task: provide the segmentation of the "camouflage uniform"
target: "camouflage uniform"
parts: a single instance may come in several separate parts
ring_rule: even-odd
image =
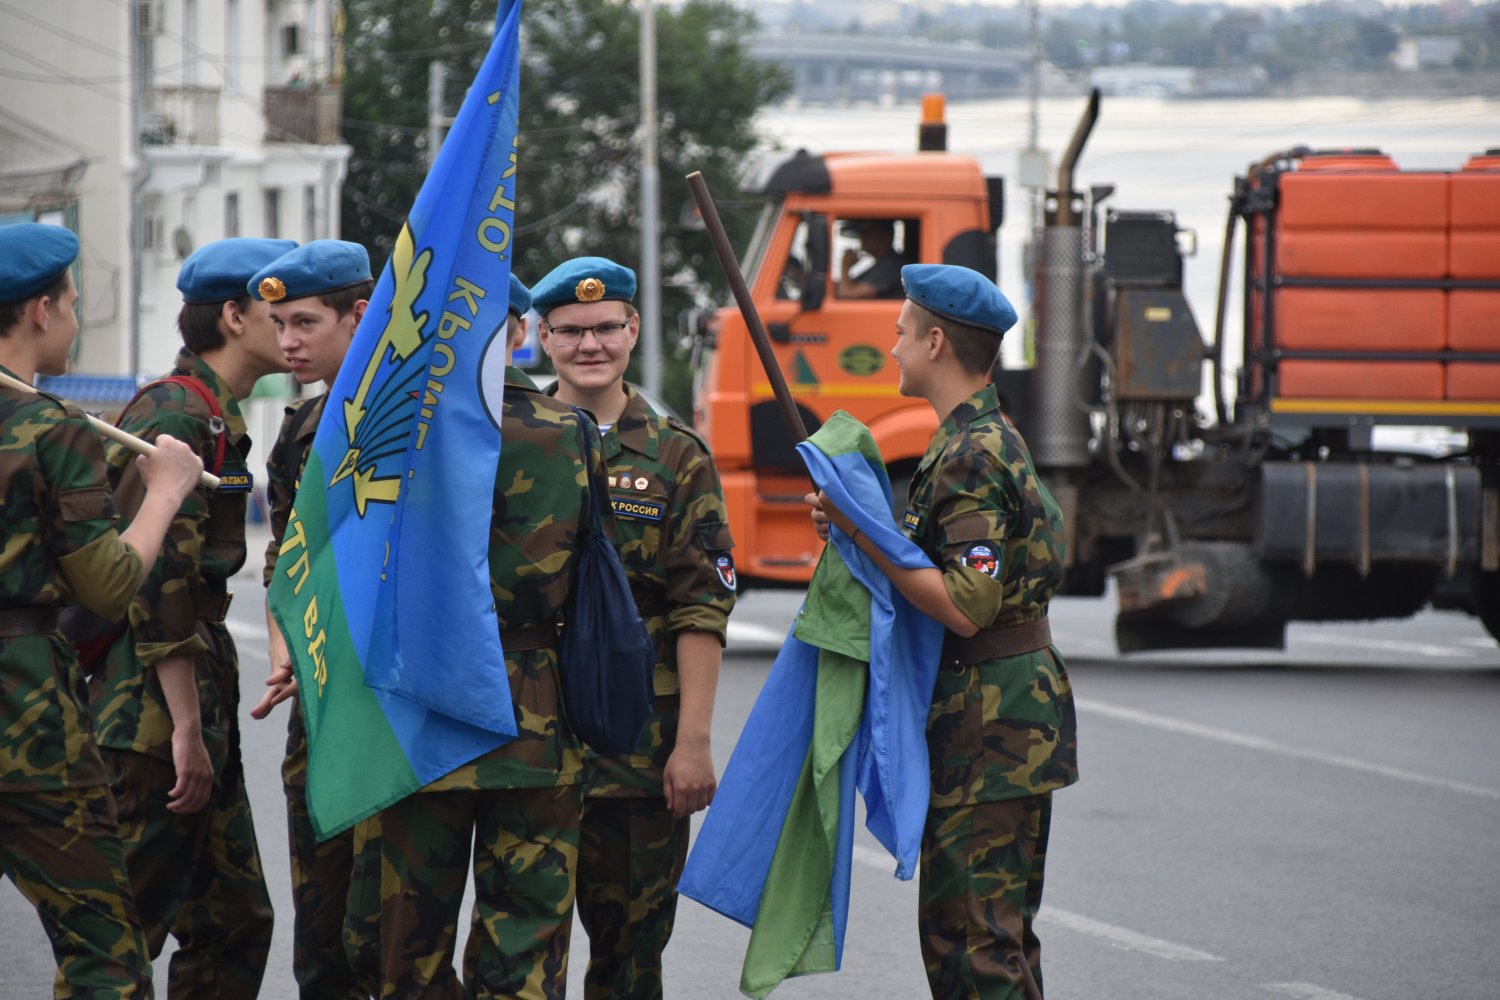
[[[1005,968],[1006,959],[1020,949],[1040,983],[1039,947],[1031,925],[1041,899],[1051,791],[1077,781],[1075,716],[1071,689],[1061,657],[1051,648],[960,666],[946,659],[939,670],[927,728],[933,789],[923,845],[919,917],[922,949],[933,997],[1022,997],[1017,975]],[[1036,475],[1023,439],[1000,411],[993,385],[962,402],[942,423],[913,477],[903,528],[941,568],[948,593],[960,610],[982,627],[1016,625],[1042,619],[1062,574],[1062,518],[1058,507]]]
[[[225,585],[246,559],[244,527],[249,478],[244,459],[250,444],[241,412],[217,374],[194,354],[183,349],[172,373],[196,377],[217,397],[228,433],[220,476],[246,485],[241,490],[197,488],[183,503],[163,543],[160,557],[130,609],[131,628],[112,648],[90,683],[96,732],[110,770],[131,881],[152,956],[159,954],[169,930],[179,943],[170,965],[170,995],[256,996],[268,956],[273,916],[260,862],[240,758],[238,719],[239,695],[236,649],[223,620],[230,600]],[[216,779],[208,805],[194,815],[169,812],[167,793],[176,783],[171,744],[173,722],[153,664],[174,655],[193,657],[203,736]],[[181,385],[166,383],[152,386],[124,412],[121,427],[149,441],[164,432],[185,442],[211,467],[217,441],[206,402]],[[113,445],[108,456],[122,514],[132,516],[145,496],[142,482],[126,449]]]
[[[659,415],[627,384],[628,405],[602,439],[616,529],[613,534],[638,605],[656,646],[655,711],[634,754],[616,756],[587,755],[588,781],[582,825],[578,884],[579,914],[589,937],[590,961],[585,983],[586,1000],[661,997],[661,955],[672,933],[677,899],[675,888],[686,858],[691,820],[672,816],[663,793],[663,771],[675,745],[679,708],[676,637],[680,631],[713,633],[722,644],[735,597],[731,541],[719,479],[705,443],[681,421]]]
[[[288,835],[294,911],[293,970],[301,996],[312,998],[364,998],[369,992],[360,988],[343,940],[354,836],[350,829],[319,843],[315,838],[306,803],[307,743],[300,698],[290,706],[285,756],[282,766],[283,787],[287,802]],[[327,393],[289,405],[267,462],[267,494],[270,510],[271,539],[266,550],[263,583],[269,588],[296,492],[327,397]]]
[[[448,774],[378,814],[375,838],[367,821],[356,826],[356,856],[363,856],[374,839],[382,855],[378,886],[356,870],[350,912],[367,914],[378,891],[383,996],[464,997],[451,963],[473,832],[475,904],[463,968],[469,996],[562,997],[565,987],[576,878],[584,751],[564,719],[557,673],[557,623],[568,596],[576,536],[589,494],[579,434],[596,432],[570,408],[541,394],[522,372],[508,366],[489,548],[490,574],[519,731],[516,739]]]
[[[84,679],[71,646],[45,623],[6,622],[5,615],[48,617],[60,605],[78,602],[111,619],[123,615],[138,581],[140,557],[118,539],[115,506],[108,489],[101,443],[80,412],[51,397],[0,386],[0,591],[0,874],[8,875],[36,909],[51,942],[58,967],[56,997],[130,998],[151,997],[151,971],[131,894],[105,769],[92,733]]]

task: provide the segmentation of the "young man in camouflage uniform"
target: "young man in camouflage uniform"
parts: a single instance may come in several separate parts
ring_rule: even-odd
[[[942,421],[913,478],[902,527],[936,564],[937,569],[897,570],[836,511],[813,496],[815,521],[825,533],[829,517],[877,562],[912,604],[949,628],[928,720],[932,799],[922,845],[919,928],[930,988],[935,999],[1031,997],[1028,978],[1041,982],[1040,953],[1032,923],[1040,905],[1053,791],[1077,781],[1075,716],[1071,689],[1062,659],[1051,644],[1046,609],[1062,577],[1062,519],[1058,506],[1038,478],[1021,435],[1001,412],[989,377],[1003,333],[1015,322],[1015,311],[991,281],[970,269],[947,265],[907,265],[901,273],[906,292],[892,355],[900,369],[900,392],[929,400]]]
[[[8,875],[36,909],[50,940],[58,967],[56,997],[142,998],[152,996],[150,962],[131,894],[107,775],[92,733],[84,678],[73,649],[56,631],[59,606],[78,603],[111,620],[123,616],[183,498],[193,489],[202,465],[186,445],[163,435],[156,455],[136,460],[147,493],[130,528],[119,535],[99,438],[80,411],[47,395],[0,384],[0,604],[0,874]],[[21,224],[0,228],[0,371],[28,385],[36,373],[63,374],[78,327],[75,290],[69,268],[78,253],[78,239],[62,227]]]
[[[662,997],[661,955],[672,933],[677,899],[675,888],[686,858],[692,814],[708,806],[717,785],[710,747],[711,718],[722,649],[736,590],[731,543],[719,478],[705,443],[679,419],[659,415],[623,377],[639,332],[639,316],[631,304],[637,284],[634,272],[607,259],[586,256],[562,264],[535,286],[533,304],[542,318],[540,339],[559,376],[551,391],[558,399],[589,411],[600,423],[615,525],[613,535],[640,611],[656,646],[655,711],[634,753],[612,757],[588,752],[588,786],[583,814],[578,896],[580,916],[589,938],[590,959],[584,987],[587,1000],[646,1000]]]
[[[351,877],[353,834],[351,830],[317,843],[306,806],[307,731],[298,705],[288,715],[288,735],[282,772],[287,811],[294,911],[293,970],[301,997],[358,1000],[369,995],[361,988],[343,939],[347,895]],[[367,252],[359,244],[331,239],[306,243],[267,265],[250,280],[248,290],[258,299],[273,299],[270,308],[282,353],[301,385],[333,384],[374,288]],[[264,585],[269,588],[296,491],[329,392],[289,404],[267,464],[267,493],[272,537],[265,553]],[[254,718],[265,719],[273,707],[294,694],[296,686],[286,642],[266,607],[271,671],[264,697],[250,711]]]
[[[244,295],[244,284],[261,265],[296,245],[286,240],[230,239],[207,245],[187,257],[178,277],[184,301],[177,323],[184,342],[171,376],[188,382],[159,381],[145,388],[120,416],[120,427],[149,441],[166,432],[185,440],[223,479],[219,489],[198,488],[184,504],[142,591],[130,608],[130,626],[90,682],[96,731],[111,773],[130,878],[152,957],[160,952],[169,931],[179,944],[170,963],[169,994],[255,997],[269,953],[273,916],[257,846],[239,747],[239,679],[235,646],[225,623],[229,580],[246,560],[245,515],[252,479],[244,461],[251,444],[238,403],[263,375],[286,371],[267,306]],[[113,446],[108,454],[122,516],[133,517],[140,504],[141,482],[123,449]]]
[[[368,913],[366,894],[378,894],[381,983],[376,995],[401,998],[479,996],[551,998],[564,995],[576,876],[584,751],[563,716],[557,665],[558,619],[567,604],[579,530],[590,498],[590,481],[604,478],[596,428],[568,406],[542,394],[522,371],[507,365],[500,430],[502,445],[495,481],[489,551],[490,575],[519,735],[505,745],[461,767],[356,826],[356,855],[376,840],[382,859],[373,877],[356,870],[350,901],[351,912]],[[451,961],[471,853],[474,859],[475,906],[463,966],[467,990],[461,987]],[[593,435],[594,468],[584,468],[584,435]]]

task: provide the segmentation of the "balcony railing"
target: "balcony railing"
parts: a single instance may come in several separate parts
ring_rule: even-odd
[[[199,86],[156,88],[151,92],[150,104],[141,126],[141,143],[147,145],[218,145],[220,136],[219,123],[219,89]]]
[[[266,142],[292,142],[322,144],[333,144],[339,142],[342,107],[341,86],[334,82],[306,86],[266,87],[264,93],[267,126]]]

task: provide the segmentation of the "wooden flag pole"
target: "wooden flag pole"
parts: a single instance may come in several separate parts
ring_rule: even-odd
[[[739,309],[746,323],[760,360],[769,380],[783,418],[795,444],[805,441],[808,434],[774,353],[770,340],[759,316],[713,201],[701,172],[696,171],[686,176],[697,207],[712,241]]]
[[[90,423],[100,435],[121,444],[137,454],[148,455],[154,454],[156,450],[154,445],[122,430],[90,414],[85,414]],[[38,392],[37,388],[0,371],[0,383],[15,389],[34,393]],[[208,471],[203,471],[200,475],[200,482],[211,489],[217,489],[220,483],[219,478]]]

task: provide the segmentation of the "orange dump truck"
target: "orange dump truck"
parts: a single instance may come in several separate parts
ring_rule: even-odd
[[[1112,577],[1120,598],[1116,641],[1122,649],[1206,646],[1282,646],[1287,622],[1404,617],[1431,603],[1467,609],[1500,637],[1500,150],[1477,154],[1455,172],[1407,171],[1377,150],[1289,151],[1268,156],[1234,181],[1214,330],[1205,337],[1183,293],[1179,230],[1171,212],[1104,209],[1110,188],[1074,191],[1073,172],[1099,113],[1096,94],[1063,158],[1031,251],[1035,368],[994,373],[1002,399],[1032,448],[1034,462],[1066,511],[1067,594],[1102,595]],[[875,284],[889,222],[902,259],[963,263],[993,275],[1002,187],[970,158],[935,150],[910,156],[797,153],[751,186],[770,201],[746,266],[750,286],[809,430],[841,407],[870,425],[900,492],[937,423],[925,404],[899,397],[888,351],[900,297],[855,299],[841,240],[860,239]],[[739,314],[725,309],[701,367],[694,409],[723,475],[742,576],[752,584],[804,584],[820,551],[801,500],[807,484]],[[1391,450],[1384,428],[1447,428],[1452,448]],[[1226,312],[1236,283],[1243,293],[1243,338],[1226,337]],[[855,222],[880,221],[874,240]],[[1244,265],[1230,266],[1238,243]]]

